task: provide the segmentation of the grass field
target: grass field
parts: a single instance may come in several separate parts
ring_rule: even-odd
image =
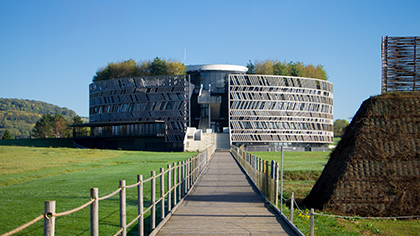
[[[27,140],[27,145],[16,141],[17,146],[7,146],[0,140],[0,234],[10,231],[42,214],[44,210],[44,201],[49,200],[56,200],[56,212],[63,212],[77,207],[89,201],[90,193],[90,188],[95,187],[99,189],[99,197],[106,195],[116,190],[119,185],[119,180],[126,180],[128,185],[136,183],[137,174],[141,174],[148,178],[152,170],[158,171],[162,167],[191,157],[196,153],[177,153],[126,151],[97,150],[65,148],[58,148],[42,147]],[[68,216],[56,218],[56,235],[89,235],[89,207]],[[119,229],[119,211],[118,194],[110,199],[99,202],[100,235],[112,235]],[[127,189],[127,220],[131,221],[137,214],[136,196],[137,189]],[[42,235],[43,222],[42,220],[16,235]],[[145,192],[150,194],[150,186],[145,185]],[[43,145],[49,147],[48,143]]]
[[[329,152],[284,152],[283,164],[284,176],[284,193],[290,194],[293,190],[296,198],[304,198],[309,192],[316,181],[320,175],[329,158]],[[257,152],[256,154],[257,156],[266,160],[274,160],[279,163],[281,163],[281,152]]]
[[[79,206],[89,201],[89,194],[90,188],[95,187],[99,188],[99,197],[109,194],[118,188],[119,180],[125,179],[128,185],[136,182],[136,176],[141,173],[146,177],[150,176],[150,172],[172,163],[190,158],[196,153],[171,153],[143,152],[79,149],[68,148],[71,144],[71,140],[61,139],[39,139],[35,140],[0,140],[0,235],[10,231],[42,214],[44,210],[44,200],[56,200],[56,212],[63,212]],[[349,220],[326,217],[315,217],[316,235],[417,235],[420,230],[420,224],[418,220],[385,221],[369,220]],[[288,198],[293,190],[297,198],[302,198],[306,196],[321,173],[328,160],[329,152],[284,152],[284,187],[285,197]],[[89,207],[70,215],[56,218],[56,235],[89,235]],[[99,201],[100,235],[112,235],[119,229],[119,204],[117,195],[108,200]],[[127,189],[127,220],[133,219],[137,215],[136,194],[136,189]],[[309,233],[309,221],[306,215],[301,215],[295,210],[295,223],[305,234]],[[42,235],[43,227],[42,220],[16,235]],[[257,156],[267,160],[275,160],[280,162],[280,153],[270,152],[256,152]],[[288,208],[284,205],[284,213],[289,216]],[[131,230],[128,235],[136,235],[136,230]],[[150,193],[150,186],[146,186],[145,193]]]
[[[396,236],[411,235],[419,235],[420,229],[420,220],[376,220],[354,219],[349,220],[345,219],[340,219],[329,217],[315,216],[315,235],[392,235]],[[303,198],[309,193],[322,171],[328,160],[330,152],[284,152],[283,164],[284,168],[284,198],[289,199],[291,192],[294,192],[296,198]],[[295,209],[294,214],[294,223],[305,235],[309,235],[310,231],[310,224],[308,216],[304,214],[300,214],[299,210]],[[274,160],[280,163],[281,159],[281,152],[256,152],[256,155],[266,160]],[[284,214],[289,217],[290,213],[288,206],[284,205]],[[309,210],[303,208],[302,210],[309,214]],[[337,142],[340,140],[334,140]]]

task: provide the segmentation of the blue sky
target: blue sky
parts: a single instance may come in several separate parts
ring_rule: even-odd
[[[184,48],[187,52],[187,64],[229,64],[246,65],[249,60],[277,59],[281,61],[300,61],[306,64],[323,65],[334,85],[334,119],[347,119],[353,116],[363,101],[373,95],[381,94],[381,36],[420,36],[419,0],[380,1],[373,0],[333,1],[264,1],[217,1],[136,1],[122,0],[114,1],[62,0],[48,1],[2,0],[0,8],[0,97],[30,99],[43,101],[74,110],[81,116],[89,116],[88,86],[97,70],[109,63],[132,58],[137,61],[153,59],[157,56],[166,59],[177,59],[184,63]]]

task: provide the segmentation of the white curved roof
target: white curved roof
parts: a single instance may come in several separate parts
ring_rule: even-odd
[[[249,69],[247,67],[238,65],[217,64],[209,64],[207,65],[192,65],[188,66],[187,71],[187,72],[190,71],[209,70],[226,71],[232,71],[245,72]]]

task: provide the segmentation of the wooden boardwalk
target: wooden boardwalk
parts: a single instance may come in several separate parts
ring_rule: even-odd
[[[283,219],[265,206],[263,197],[252,186],[229,152],[216,152],[208,168],[202,177],[197,186],[157,234],[162,236],[165,235],[296,235],[295,233]]]

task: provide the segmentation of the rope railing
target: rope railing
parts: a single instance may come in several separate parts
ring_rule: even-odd
[[[309,213],[306,212],[301,209],[296,201],[294,197],[294,193],[292,192],[291,196],[289,199],[285,199],[286,202],[290,200],[290,216],[289,220],[293,223],[294,209],[295,205],[300,214],[306,216],[310,218],[310,235],[314,235],[315,226],[314,217],[315,215],[319,216],[337,218],[353,220],[357,219],[376,220],[386,220],[405,219],[409,219],[420,218],[420,215],[408,216],[403,216],[381,217],[373,217],[351,216],[347,216],[330,214],[326,214],[317,212],[312,208],[311,208]]]
[[[95,200],[96,199],[92,199],[92,200],[84,204],[77,208],[64,212],[60,213],[56,213],[51,216],[55,217],[59,217],[68,215],[76,212],[83,209],[92,204]]]
[[[19,232],[28,227],[32,225],[38,221],[45,217],[44,214],[42,214],[31,221],[7,233],[2,235],[3,236],[9,236]]]
[[[372,217],[352,216],[348,216],[329,214],[324,214],[322,213],[314,212],[314,215],[337,218],[348,219],[359,219],[378,220],[386,220],[403,219],[420,218],[420,215],[408,216],[402,216],[382,217]],[[296,206],[299,212],[303,215],[310,216],[310,213],[306,213],[303,211],[301,209],[295,199],[293,199],[294,206]]]
[[[215,151],[214,144],[211,147],[187,160],[169,165],[167,171],[160,167],[160,172],[156,175],[155,171],[151,171],[151,177],[143,181],[143,175],[137,175],[138,181],[131,185],[125,185],[125,180],[120,180],[120,187],[113,192],[105,196],[98,198],[98,188],[91,188],[91,200],[84,204],[71,210],[59,213],[55,213],[55,201],[46,201],[45,206],[44,213],[31,221],[13,230],[0,236],[9,236],[17,233],[32,225],[40,220],[44,217],[44,236],[53,236],[55,229],[55,218],[72,214],[89,206],[91,207],[91,235],[99,235],[99,231],[98,202],[112,197],[119,193],[120,195],[120,229],[113,235],[121,235],[125,236],[128,228],[138,221],[138,231],[139,235],[143,236],[145,232],[144,216],[150,212],[150,218],[151,222],[150,235],[154,235],[158,229],[156,226],[156,216],[157,206],[160,202],[161,213],[161,222],[170,217],[173,211],[179,206],[201,176],[204,170],[208,165]],[[130,223],[126,224],[126,189],[138,187],[138,214]],[[151,199],[150,206],[144,210],[144,183],[151,183]],[[156,179],[160,179],[159,186],[160,195],[156,200]],[[165,184],[165,175],[167,180]]]
[[[303,211],[299,206],[296,201],[294,197],[294,193],[292,193],[290,198],[285,198],[280,190],[278,194],[278,198],[281,199],[281,208],[279,211],[276,199],[273,201],[269,196],[277,195],[268,191],[278,191],[279,187],[274,190],[274,188],[267,188],[267,179],[268,179],[274,175],[267,177],[269,173],[273,173],[278,175],[278,168],[276,171],[276,166],[279,164],[274,162],[269,166],[268,162],[256,156],[251,153],[247,152],[240,148],[235,146],[231,146],[231,151],[235,158],[240,164],[247,173],[248,175],[263,194],[265,196],[270,200],[275,208],[283,215],[283,202],[290,202],[290,211],[289,222],[293,225],[293,217],[294,207],[296,207],[300,214],[305,216],[309,218],[311,223],[310,230],[310,235],[314,235],[315,226],[314,225],[314,216],[332,217],[336,218],[351,219],[385,220],[403,219],[407,219],[420,218],[420,215],[410,216],[381,217],[372,217],[350,216],[343,216],[330,214],[326,214],[317,212],[311,208],[309,213]],[[275,181],[277,186],[279,181]],[[261,172],[263,175],[261,178]],[[283,181],[280,179],[281,183]],[[292,226],[296,227],[295,225]]]
[[[278,190],[279,174],[279,163],[272,161],[270,162],[262,159],[250,153],[245,151],[241,148],[231,145],[231,152],[235,158],[240,164],[250,177],[254,183],[265,197],[275,205],[277,206],[278,202],[278,196],[279,188]]]

